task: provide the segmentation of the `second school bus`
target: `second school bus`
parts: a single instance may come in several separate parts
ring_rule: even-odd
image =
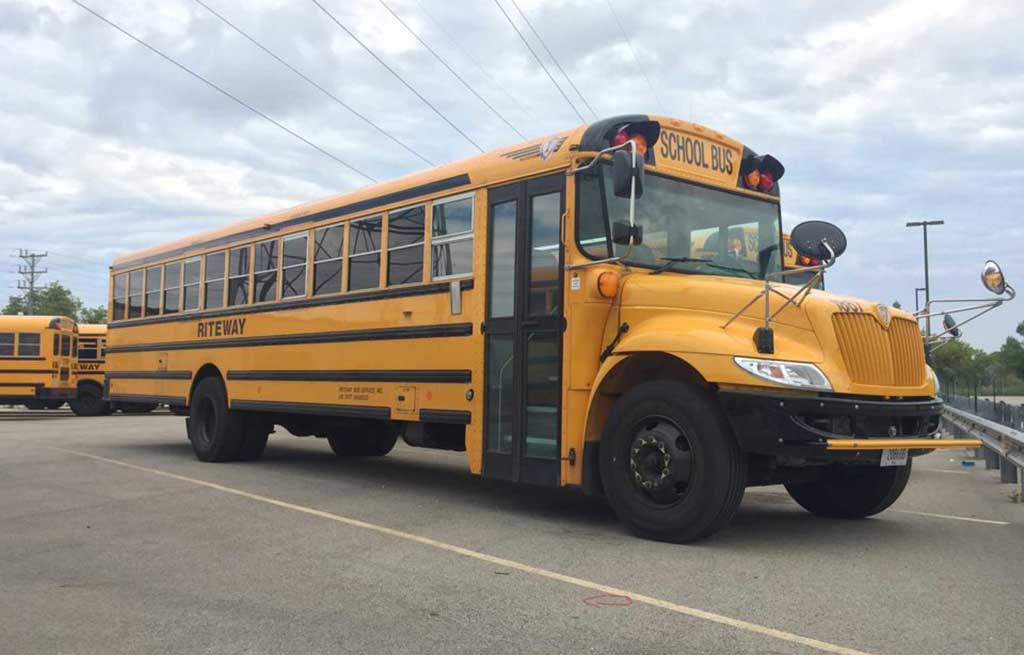
[[[75,397],[76,385],[75,373],[78,327],[71,318],[59,316],[0,316],[0,404],[24,405],[31,409],[55,409]]]
[[[812,289],[796,303],[781,298],[799,287],[777,283],[769,294],[770,321],[757,301],[771,275],[782,268],[778,163],[711,129],[667,117],[619,116],[449,165],[123,256],[112,264],[107,393],[114,402],[160,402],[188,409],[187,433],[197,457],[208,462],[260,457],[274,424],[296,435],[324,436],[338,456],[384,456],[401,436],[411,445],[465,451],[469,470],[483,476],[543,485],[577,486],[606,496],[620,518],[641,535],[680,542],[706,536],[728,523],[748,485],[783,483],[808,510],[827,516],[861,517],[883,510],[899,496],[910,474],[911,456],[952,443],[934,440],[941,409],[914,318],[905,312]],[[631,163],[635,217],[619,190],[618,167],[608,158],[638,151],[645,176]]]

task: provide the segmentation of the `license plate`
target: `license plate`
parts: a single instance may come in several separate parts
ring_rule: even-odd
[[[880,466],[885,467],[902,466],[906,465],[908,456],[908,449],[904,448],[899,448],[895,449],[885,449],[881,451]]]

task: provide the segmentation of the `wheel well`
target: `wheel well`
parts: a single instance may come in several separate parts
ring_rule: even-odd
[[[217,377],[223,382],[223,376],[217,367],[213,364],[207,363],[200,368],[194,376],[192,382],[186,402],[187,404],[191,404],[191,398],[194,392],[195,388],[201,380],[211,377]]]
[[[83,380],[78,383],[78,388],[87,387],[85,386],[93,387],[100,392],[102,397],[103,388],[101,384],[93,380]]]
[[[602,380],[595,394],[586,419],[583,471],[583,485],[585,493],[599,495],[603,494],[598,462],[600,441],[605,424],[615,403],[621,396],[640,383],[660,379],[673,380],[708,388],[710,384],[690,364],[676,356],[662,352],[644,352],[632,355],[617,364]]]
[[[635,386],[643,382],[659,379],[668,379],[697,385],[705,388],[709,387],[707,381],[689,364],[678,357],[662,352],[645,352],[629,356],[617,365],[603,378],[595,395],[587,416],[585,437],[587,441],[599,440],[605,422],[616,400]]]

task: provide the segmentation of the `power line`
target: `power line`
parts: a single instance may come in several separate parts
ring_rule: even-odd
[[[23,279],[18,281],[17,289],[24,291],[25,306],[26,314],[33,315],[33,305],[36,293],[36,283],[39,277],[48,272],[47,269],[41,269],[37,266],[41,260],[49,255],[45,252],[33,252],[24,249],[20,249],[17,256],[27,264],[18,266],[18,273]]]
[[[373,182],[378,182],[375,178],[362,171],[288,128],[282,124],[189,68],[95,11],[78,0],[70,0],[75,4],[105,23],[180,69],[242,106],[294,137],[361,176]]]
[[[641,66],[638,59],[635,51],[622,23],[617,14],[610,0],[605,0],[608,7],[632,55],[634,66],[641,74],[644,78],[662,112],[665,112],[665,105],[661,100],[657,91],[647,74],[645,68]]]
[[[394,69],[386,63],[372,50],[317,0],[311,0],[322,12],[344,31],[406,87],[450,126],[464,138],[481,152],[484,152],[483,148],[458,127],[446,116],[409,83]]]
[[[436,165],[420,153],[413,149],[380,126],[345,102],[305,74],[276,54],[211,7],[202,0],[195,0],[195,2],[240,34],[267,54],[348,111],[371,126],[386,137],[430,166]]]
[[[586,123],[586,120],[552,75],[541,59],[534,50],[508,14],[498,0],[494,0],[495,3],[536,61],[541,67],[566,101],[576,114],[581,122]]]
[[[484,98],[463,78],[432,48],[383,0],[377,0],[408,32],[414,36],[421,45],[431,54],[458,80],[478,99],[522,139],[527,139],[524,135]]]
[[[441,22],[430,13],[420,0],[415,1],[420,10],[449,41],[481,74],[513,104],[523,113],[532,118],[534,117],[534,113],[524,106],[495,79],[466,48],[464,48],[444,26]]]
[[[544,40],[533,26],[531,22],[515,0],[511,0],[512,4],[515,8],[537,40],[538,40],[552,61],[568,82],[572,89],[573,89],[596,119],[598,115],[561,66],[557,59],[549,48]]]

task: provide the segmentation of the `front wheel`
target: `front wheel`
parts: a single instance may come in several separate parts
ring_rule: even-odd
[[[906,466],[892,467],[874,467],[847,465],[835,465],[814,481],[786,484],[785,488],[793,499],[805,509],[816,515],[829,518],[860,519],[882,512],[894,503],[906,488],[912,470],[912,460],[908,460]]]
[[[91,417],[103,415],[110,413],[110,406],[108,402],[103,401],[100,389],[90,384],[86,384],[78,388],[77,393],[77,397],[68,401],[69,406],[77,416]]]
[[[745,459],[714,398],[705,389],[661,379],[642,384],[621,397],[613,407],[603,434],[600,450],[601,479],[609,502],[619,518],[641,537],[680,543],[704,538],[724,527],[732,518],[742,498],[746,480]]]

